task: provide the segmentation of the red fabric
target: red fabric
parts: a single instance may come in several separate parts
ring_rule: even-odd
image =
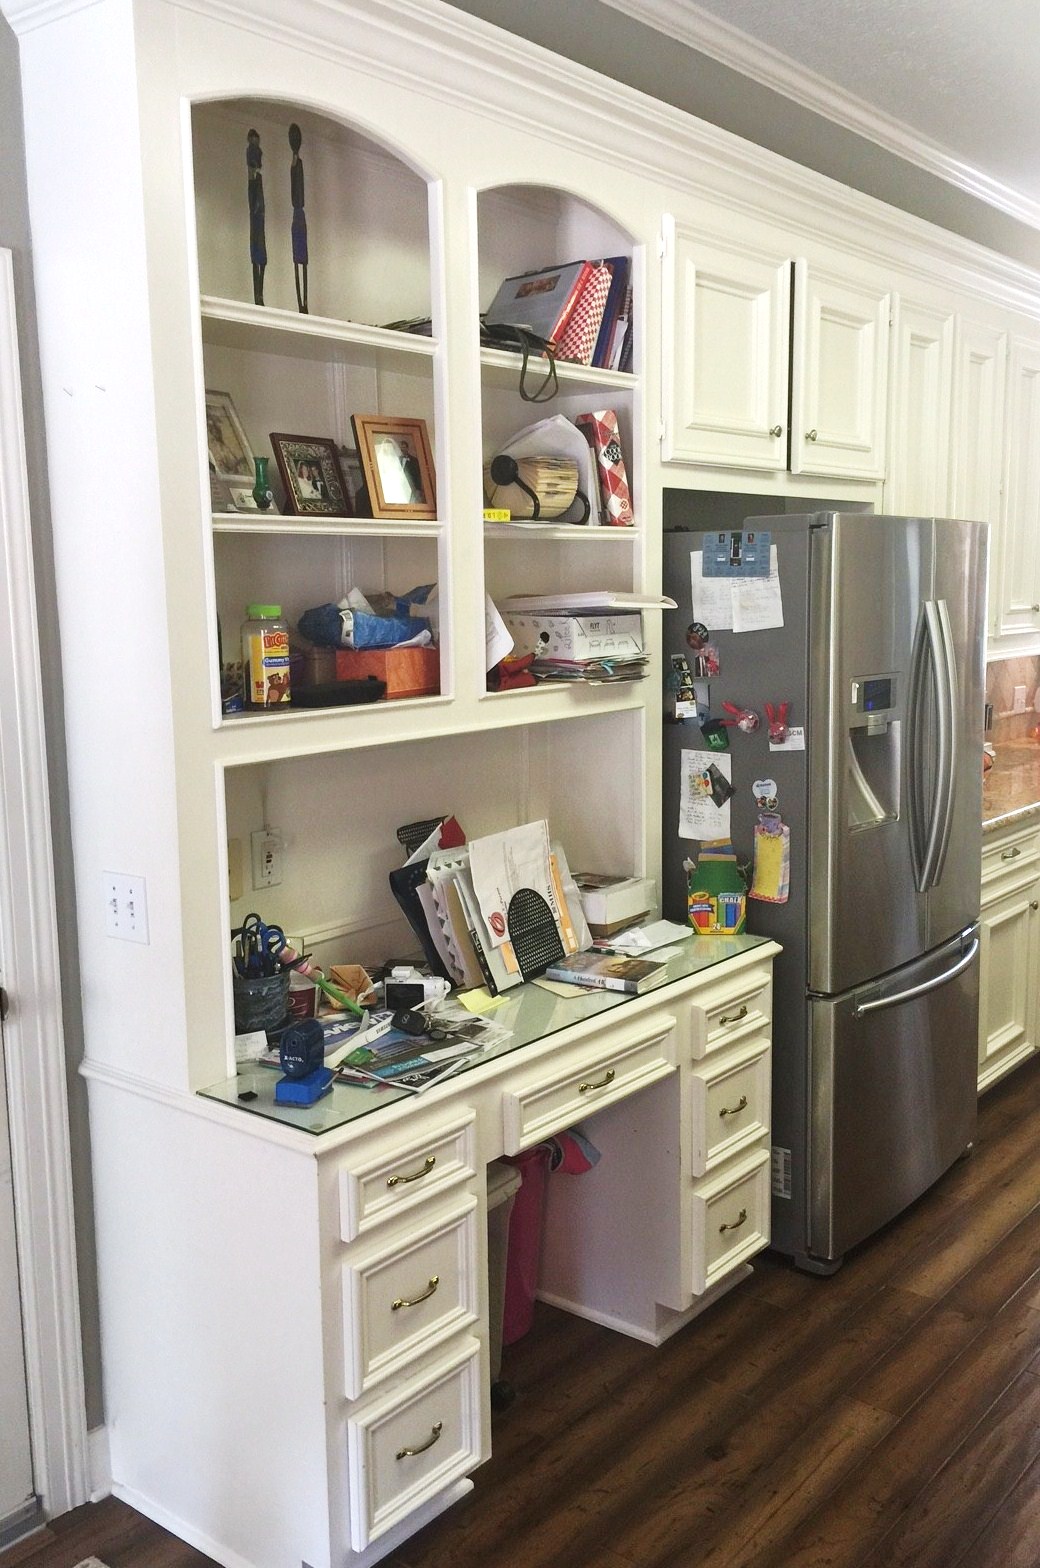
[[[550,1154],[544,1144],[507,1159],[521,1172],[521,1185],[515,1194],[509,1225],[503,1322],[503,1344],[510,1345],[527,1333],[532,1324],[539,1273],[546,1185]]]

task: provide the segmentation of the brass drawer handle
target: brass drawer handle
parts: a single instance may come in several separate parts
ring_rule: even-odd
[[[729,1230],[736,1230],[745,1223],[748,1217],[748,1210],[745,1208],[740,1211],[738,1218],[735,1222],[731,1222],[723,1223],[719,1228],[719,1233],[722,1234]]]
[[[431,1155],[427,1157],[422,1167],[418,1170],[409,1174],[395,1175],[387,1179],[387,1187],[392,1188],[399,1184],[409,1183],[422,1178],[432,1170],[436,1163],[436,1157]]]
[[[729,1115],[737,1114],[747,1107],[748,1101],[746,1095],[741,1095],[738,1104],[734,1107],[730,1108],[722,1107],[719,1112],[720,1118],[724,1118]]]
[[[730,1015],[721,1015],[719,1019],[720,1026],[740,1021],[748,1015],[748,1006],[742,1005],[737,1013]]]
[[[1010,860],[1019,857],[1021,853],[1020,848],[1013,847],[1001,852],[1001,860]]]
[[[417,1455],[423,1453],[435,1444],[441,1435],[443,1426],[443,1422],[438,1422],[432,1427],[430,1438],[424,1443],[415,1447],[405,1447],[398,1451],[395,1456],[398,1461],[406,1457]]]
[[[605,1087],[611,1083],[615,1077],[615,1071],[610,1068],[599,1082],[589,1081],[583,1082],[579,1084],[579,1092],[584,1093]]]
[[[395,1311],[418,1304],[432,1296],[439,1286],[439,1275],[430,1276],[427,1289],[415,1298],[396,1298],[391,1305],[391,1311]]]

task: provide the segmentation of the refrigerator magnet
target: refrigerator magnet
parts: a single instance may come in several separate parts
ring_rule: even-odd
[[[769,741],[769,752],[788,751],[804,751],[806,748],[804,728],[792,726],[788,728],[786,739],[782,742]]]
[[[688,626],[686,636],[687,645],[695,652],[699,652],[708,642],[709,634],[707,626],[703,622],[695,621]]]

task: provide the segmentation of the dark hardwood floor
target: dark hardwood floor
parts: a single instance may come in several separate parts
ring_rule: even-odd
[[[755,1276],[657,1351],[562,1313],[540,1306],[531,1335],[507,1351],[504,1372],[518,1389],[515,1405],[494,1419],[494,1457],[476,1476],[475,1492],[393,1554],[388,1568],[1037,1568],[1040,1563],[1040,1060],[999,1085],[982,1100],[976,1152],[883,1233],[856,1251],[833,1279],[808,1278],[771,1255],[756,1261]],[[52,1523],[45,1539],[17,1559],[19,1568],[69,1568],[92,1553],[114,1568],[203,1568],[210,1562],[112,1499]]]

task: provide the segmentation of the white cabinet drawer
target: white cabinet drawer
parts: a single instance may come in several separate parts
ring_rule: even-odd
[[[339,1172],[341,1236],[348,1242],[385,1220],[414,1209],[476,1174],[474,1134],[475,1114],[465,1106],[451,1119],[402,1128],[395,1142],[393,1134],[367,1144]]]
[[[981,905],[986,908],[1022,883],[1034,877],[1040,869],[1040,836],[1035,823],[1028,828],[1008,833],[995,834],[992,841],[983,839],[981,881]]]
[[[693,1241],[692,1258],[692,1291],[702,1295],[733,1269],[768,1245],[770,1212],[769,1151],[764,1149],[755,1152],[694,1184],[692,1208]]]
[[[690,1005],[690,1031],[692,1055],[696,1060],[756,1033],[768,1032],[771,1009],[771,979],[769,971],[756,968],[737,975],[706,990],[703,997]]]
[[[476,1467],[482,1458],[481,1432],[480,1345],[469,1338],[455,1355],[441,1362],[403,1389],[398,1384],[386,1397],[365,1404],[347,1420],[351,1544],[355,1551],[361,1551],[410,1513]]]
[[[404,1368],[409,1362],[477,1320],[477,1199],[470,1197],[413,1238],[402,1241],[397,1230],[392,1242],[343,1264],[344,1364],[345,1394],[354,1400],[390,1373]]]
[[[718,1167],[722,1162],[765,1138],[769,1130],[770,1096],[770,1049],[768,1039],[758,1037],[725,1053],[715,1053],[693,1066],[691,1081],[692,1121],[691,1159],[694,1175],[701,1176]]]
[[[555,1058],[551,1069],[543,1062],[531,1076],[508,1087],[502,1097],[504,1151],[511,1155],[569,1127],[575,1120],[607,1106],[675,1071],[673,1056],[673,1032],[676,1020],[672,1015],[654,1014],[637,1028],[617,1032]]]

